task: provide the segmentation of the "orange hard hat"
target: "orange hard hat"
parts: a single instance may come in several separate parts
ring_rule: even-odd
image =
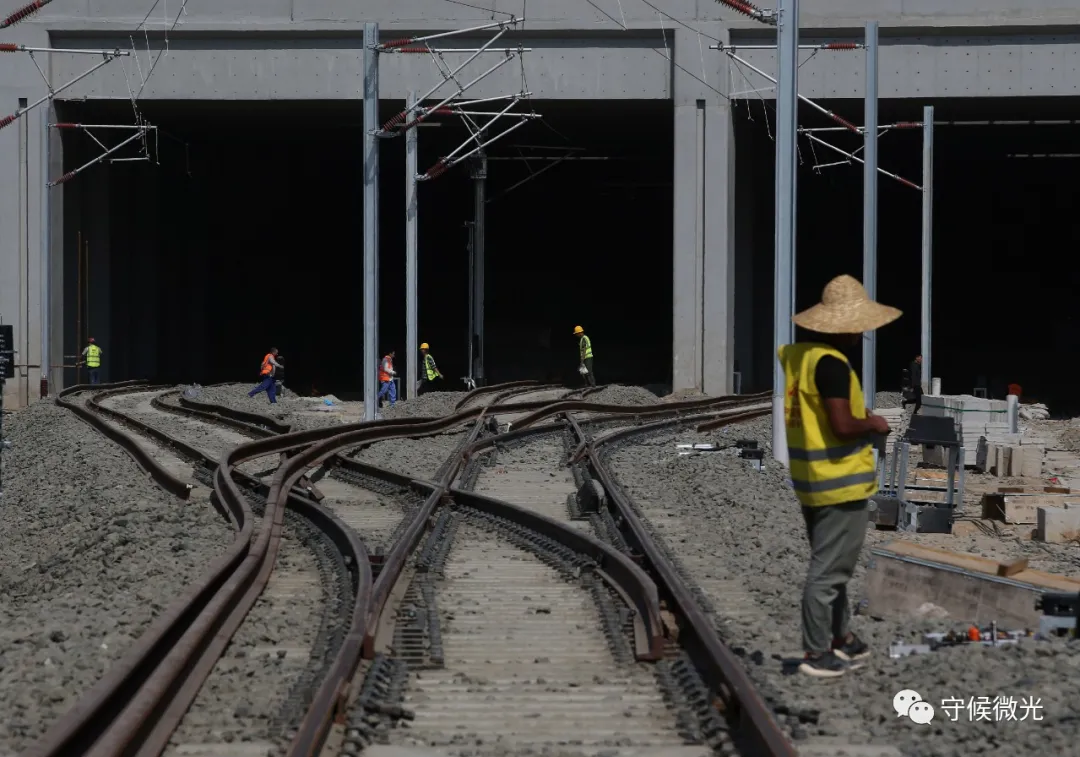
[[[575,335],[579,335],[584,333],[582,326],[578,325],[574,327],[573,334]]]

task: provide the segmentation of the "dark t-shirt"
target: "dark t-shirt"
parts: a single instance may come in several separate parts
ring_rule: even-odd
[[[827,354],[818,361],[815,371],[815,381],[819,393],[822,398],[850,399],[851,379],[851,369],[845,361]]]

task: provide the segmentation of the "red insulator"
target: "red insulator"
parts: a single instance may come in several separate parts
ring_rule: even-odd
[[[454,115],[455,112],[453,108],[444,106],[429,112],[438,115]]]
[[[440,159],[432,168],[428,170],[427,175],[428,179],[433,179],[438,177],[445,173],[449,167],[445,160]]]
[[[59,123],[53,124],[54,127],[60,129],[74,129],[79,128],[79,124],[73,123],[69,123],[65,122],[63,123]]]
[[[0,43],[0,52],[19,52],[19,46],[13,43]]]
[[[383,132],[395,130],[407,117],[407,111],[402,111],[394,116],[383,125],[382,130]]]
[[[58,179],[54,182],[54,186],[66,183],[76,175],[74,171],[65,174]]]
[[[15,121],[18,117],[18,115],[13,114],[0,119],[0,130],[8,126]]]
[[[761,10],[757,8],[751,3],[740,0],[719,0],[720,3],[736,11],[752,18],[758,18],[761,14]]]
[[[18,23],[39,10],[51,0],[35,0],[35,1],[15,11],[0,23],[0,30]]]
[[[824,45],[824,49],[831,50],[854,50],[859,47],[859,43],[849,42],[836,42],[834,43],[828,43]]]
[[[393,40],[383,43],[383,48],[394,48],[401,47],[410,43],[414,41],[413,38],[405,38]]]
[[[892,128],[901,129],[913,129],[922,128],[923,124],[920,122],[899,122],[892,125]]]
[[[412,54],[421,54],[429,52],[429,48],[425,47],[402,47],[395,50],[399,53]]]
[[[829,115],[833,120],[853,132],[861,134],[861,130],[853,124],[840,116],[830,112]]]

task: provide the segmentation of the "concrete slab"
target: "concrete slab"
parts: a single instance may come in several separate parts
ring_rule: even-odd
[[[1037,515],[1036,538],[1041,541],[1051,543],[1064,543],[1076,541],[1080,536],[1080,503],[1064,503],[1060,506],[1042,507],[1037,508]]]
[[[966,622],[985,623],[995,620],[1004,628],[1037,628],[1041,612],[1034,610],[1035,598],[1043,592],[1080,592],[1080,579],[1027,569],[1006,577],[997,575],[1003,566],[999,562],[976,556],[922,546],[899,540],[871,551],[864,603],[860,605],[860,611],[876,617],[915,617],[925,615],[931,608],[936,615]]]

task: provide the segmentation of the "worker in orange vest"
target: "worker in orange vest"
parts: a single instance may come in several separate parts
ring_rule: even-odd
[[[265,391],[271,404],[276,404],[276,387],[275,374],[276,370],[284,367],[278,362],[279,354],[278,348],[274,347],[271,351],[264,356],[260,370],[260,383],[252,390],[248,394],[249,397],[253,397],[259,393]]]
[[[393,367],[393,361],[396,355],[395,351],[392,351],[381,360],[379,374],[380,389],[378,395],[378,399],[380,406],[384,397],[388,395],[391,408],[396,402],[397,396],[396,385],[393,378],[397,375]]]

